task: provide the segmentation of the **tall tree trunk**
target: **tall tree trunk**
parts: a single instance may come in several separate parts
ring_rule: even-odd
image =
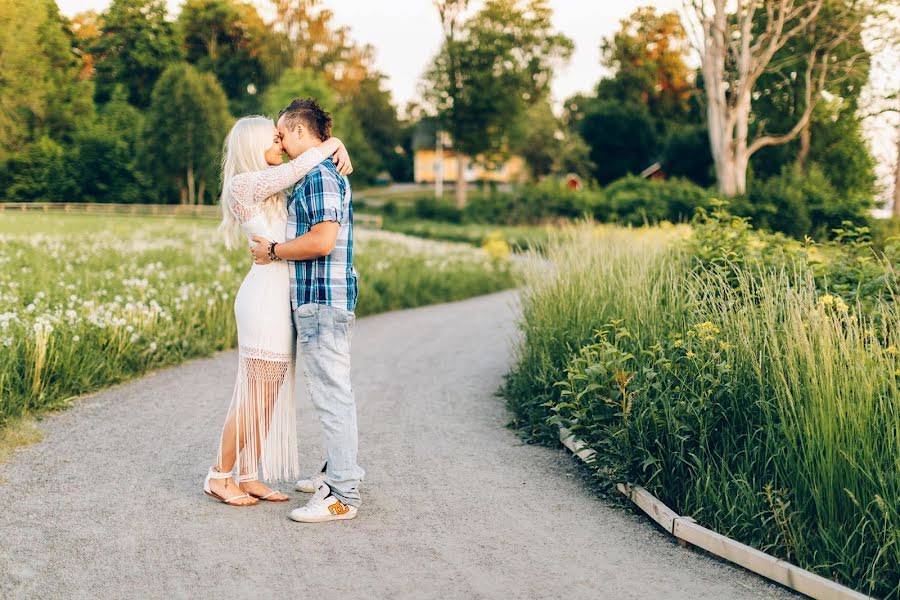
[[[192,205],[195,204],[195,187],[194,172],[192,163],[188,163],[187,176],[188,200],[188,204]]]
[[[810,123],[807,123],[802,129],[800,133],[800,147],[797,158],[798,164],[801,170],[805,172],[810,151],[811,140],[810,127]]]
[[[180,202],[183,206],[187,201],[187,190],[184,184],[184,180],[180,177],[176,177],[176,181],[180,196]]]
[[[206,183],[205,179],[201,179],[199,183],[197,198],[198,204],[204,204],[204,199],[205,187]]]
[[[457,176],[455,194],[456,206],[459,210],[465,208],[467,195],[465,173],[466,161],[465,157],[461,152],[457,152],[456,161],[457,159]]]

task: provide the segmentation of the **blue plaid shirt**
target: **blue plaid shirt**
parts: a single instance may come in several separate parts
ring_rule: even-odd
[[[358,293],[357,273],[353,265],[353,214],[350,181],[338,172],[331,160],[326,160],[312,169],[303,180],[297,183],[288,199],[288,215],[286,241],[299,237],[309,231],[315,224],[326,221],[335,221],[341,224],[334,250],[329,255],[310,260],[289,262],[292,310],[296,310],[298,306],[310,303],[331,305],[353,311],[357,303]]]

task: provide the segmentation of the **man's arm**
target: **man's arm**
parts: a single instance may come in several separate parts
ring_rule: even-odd
[[[308,232],[288,242],[274,245],[274,254],[280,258],[290,260],[309,260],[330,254],[335,247],[340,228],[340,223],[343,213],[343,197],[338,179],[331,171],[321,169],[310,173],[301,190],[309,208],[308,217],[312,225]],[[267,264],[270,241],[255,235],[253,241],[257,243],[252,250],[256,264]]]
[[[287,260],[312,260],[330,254],[335,247],[340,227],[340,223],[333,221],[324,221],[312,226],[310,231],[288,242],[276,244],[274,250],[275,256]],[[269,240],[260,236],[253,236],[255,244],[252,250],[256,264],[265,264],[270,262],[268,258]]]

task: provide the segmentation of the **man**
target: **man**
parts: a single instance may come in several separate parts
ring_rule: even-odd
[[[353,215],[349,180],[338,173],[332,161],[324,161],[310,171],[304,179],[297,183],[289,197],[286,242],[277,244],[256,235],[253,253],[257,262],[264,263],[270,260],[288,260],[291,280],[291,308],[311,398],[325,433],[326,465],[324,476],[315,477],[315,493],[305,506],[292,510],[290,517],[299,522],[319,522],[355,518],[361,502],[358,486],[366,473],[357,463],[358,433],[355,400],[350,379],[350,345],[358,292],[357,274],[353,266]],[[286,152],[292,159],[331,136],[332,117],[313,99],[297,99],[279,113],[277,125]]]

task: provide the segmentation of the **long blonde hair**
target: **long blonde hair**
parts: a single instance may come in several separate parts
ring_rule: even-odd
[[[241,118],[234,125],[226,137],[223,146],[223,155],[221,167],[221,179],[223,186],[220,202],[223,217],[219,227],[228,248],[236,248],[244,239],[241,232],[239,221],[230,208],[234,201],[229,183],[234,176],[244,173],[264,170],[270,167],[265,158],[265,154],[272,142],[274,123],[269,117],[253,115]],[[264,199],[265,214],[269,217],[278,216],[279,212],[285,210],[286,200],[282,191]]]

